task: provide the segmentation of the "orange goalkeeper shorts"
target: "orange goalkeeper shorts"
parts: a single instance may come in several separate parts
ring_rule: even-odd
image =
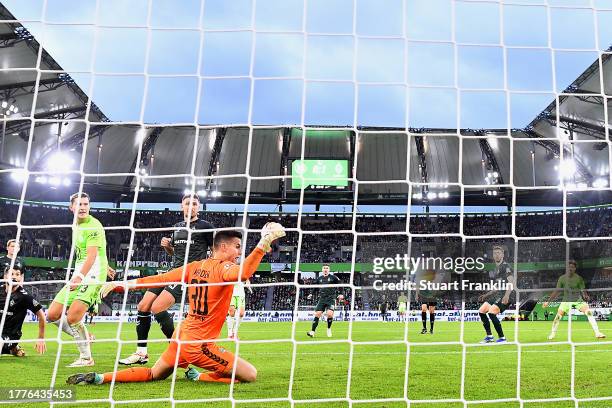
[[[185,368],[191,365],[210,371],[226,375],[231,373],[234,365],[234,354],[222,347],[218,347],[216,343],[185,343],[181,344],[180,351],[177,362],[178,343],[173,339],[166,350],[161,357],[168,365],[172,366],[176,363],[178,367]]]

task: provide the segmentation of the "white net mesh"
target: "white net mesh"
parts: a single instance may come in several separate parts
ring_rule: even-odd
[[[37,5],[5,0],[4,6],[18,18],[1,20],[8,28],[2,41],[40,42],[33,65],[13,63],[1,72],[14,89],[32,88],[18,101],[31,108],[4,114],[2,173],[21,180],[15,219],[0,223],[23,241],[31,231],[48,230],[65,236],[73,224],[31,218],[31,213],[50,211],[28,203],[28,199],[54,201],[36,190],[56,187],[65,201],[65,185],[78,180],[78,192],[89,191],[93,184],[133,195],[129,216],[110,211],[108,218],[122,219],[104,226],[107,233],[129,231],[128,247],[123,249],[123,281],[134,262],[146,262],[139,250],[174,230],[164,218],[155,226],[142,222],[144,201],[187,191],[219,198],[230,184],[240,204],[231,224],[223,221],[218,230],[240,227],[246,233],[243,258],[255,244],[248,241],[263,219],[252,212],[267,192],[277,201],[297,202],[297,216],[278,217],[296,239],[292,270],[308,271],[308,264],[332,261],[313,258],[311,251],[325,252],[323,236],[347,253],[349,280],[336,285],[349,298],[351,312],[386,301],[371,284],[371,271],[362,267],[385,253],[445,255],[455,243],[461,257],[503,244],[516,279],[521,279],[524,245],[553,245],[561,270],[575,248],[605,247],[596,258],[608,259],[610,244],[609,228],[579,229],[589,216],[580,212],[577,223],[569,209],[601,192],[604,205],[610,182],[610,145],[607,104],[606,45],[611,9],[602,1],[383,1],[246,1],[230,4],[208,0],[184,2],[151,1],[135,3],[132,18],[121,16],[122,2],[78,2],[44,0]],[[246,338],[235,342],[235,355],[256,360],[262,390],[234,384],[209,391],[174,376],[163,385],[143,384],[135,389],[112,381],[109,387],[78,389],[78,402],[111,404],[150,403],[271,404],[348,406],[434,403],[440,406],[515,403],[522,407],[533,403],[608,404],[612,397],[603,385],[591,394],[585,381],[576,386],[578,353],[601,352],[604,372],[610,368],[610,342],[571,336],[579,323],[567,320],[567,340],[544,341],[529,335],[519,319],[522,298],[539,300],[554,287],[519,284],[513,302],[513,322],[502,323],[510,339],[503,349],[477,343],[473,293],[460,292],[453,330],[440,325],[441,339],[423,340],[417,336],[415,291],[408,291],[407,321],[393,327],[363,326],[355,314],[345,323],[336,323],[343,336],[313,341],[302,334],[311,326],[298,319],[300,309],[312,311],[314,304],[307,296],[325,285],[305,284],[296,272],[290,280],[253,283],[252,288],[268,292],[296,290],[288,302],[293,315],[289,329],[262,324],[263,337],[245,322]],[[290,192],[289,160],[334,159],[341,150],[310,138],[307,131],[347,134],[348,187],[337,201],[351,208],[337,224],[313,221],[307,212],[314,195],[303,188]],[[120,370],[119,360],[136,346],[131,321],[123,317],[134,303],[126,293],[114,311],[121,314],[111,336],[95,339],[93,355],[99,366]],[[523,378],[533,381],[533,371],[549,364],[569,369],[569,393],[534,393]],[[58,387],[71,372],[62,367],[75,343],[58,332],[54,343],[50,381],[32,386]],[[545,197],[537,203],[561,209],[549,218],[541,218],[542,233],[524,231],[533,219],[518,217],[526,193]],[[402,214],[389,224],[379,220],[362,228],[365,206],[378,200],[403,201]],[[73,138],[81,154],[76,168],[55,163],[51,170],[37,162]],[[311,361],[322,357],[335,363],[341,392],[319,392],[306,384],[327,378]],[[491,199],[481,204],[507,207],[508,213],[481,222],[472,218],[467,203],[477,193]],[[59,82],[81,89],[81,110],[73,108],[75,95],[53,102],[45,95],[58,73],[71,75]],[[450,197],[457,197],[449,223],[427,213],[421,225],[419,208]],[[4,151],[15,154],[6,129],[29,135],[18,161],[5,166]],[[561,170],[551,178],[535,171],[544,150]],[[589,77],[581,64],[573,70],[563,67],[573,53],[594,64]],[[63,277],[26,282],[27,289],[69,281],[70,267]],[[526,104],[531,118],[553,99],[553,105],[527,126],[518,107]],[[491,393],[479,392],[498,369],[504,376]],[[541,350],[554,356],[570,353],[570,359],[533,360],[527,357]],[[265,169],[268,150],[286,151],[280,161]],[[604,277],[590,292],[609,296],[610,282]],[[397,140],[372,160],[374,148],[383,145],[381,137]],[[122,45],[133,53],[141,47],[141,62],[132,64]],[[147,342],[162,351],[168,339],[153,336]],[[63,255],[71,265],[76,252],[69,241]],[[105,157],[105,144],[125,144],[125,155],[120,147]],[[280,184],[281,196],[263,186],[270,180]],[[299,143],[283,148],[284,132]],[[32,85],[22,85],[19,75],[32,75]],[[34,137],[38,128],[47,130],[42,143]],[[222,157],[224,138],[234,149]],[[176,313],[181,315],[188,301],[184,295]],[[607,378],[603,372],[595,374],[598,387]],[[9,305],[6,301],[0,327],[4,326]],[[395,385],[388,393],[380,377]],[[432,372],[447,378],[431,383]],[[581,72],[584,80],[567,87]],[[233,60],[223,60],[234,46]],[[576,106],[589,103],[595,112]],[[447,380],[458,390],[447,392]],[[548,380],[556,372],[542,370]],[[46,253],[31,258],[56,258]],[[89,37],[89,48],[78,35]],[[65,42],[71,35],[78,46]]]

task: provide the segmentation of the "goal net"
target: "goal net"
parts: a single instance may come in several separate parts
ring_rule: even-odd
[[[111,373],[126,368],[121,361],[147,344],[150,367],[168,347],[163,313],[181,331],[193,301],[215,284],[176,281],[177,294],[113,293],[88,311],[60,308],[68,320],[83,316],[95,366],[68,368],[86,341],[46,325],[46,354],[37,355],[36,306],[31,306],[22,329],[13,329],[15,295],[2,293],[2,352],[0,382],[1,402],[45,401],[52,406],[76,403],[146,406],[331,406],[414,407],[521,406],[603,407],[612,404],[609,382],[612,343],[602,335],[612,335],[612,202],[608,111],[612,9],[606,1],[354,0],[238,0],[140,1],[4,0],[0,5],[0,94],[2,129],[0,151],[0,238],[7,249],[2,280],[10,292],[20,283],[48,315],[55,295],[74,281],[76,264],[86,258],[77,231],[78,212],[70,213],[68,198],[74,193],[89,193],[92,215],[103,225],[105,245],[94,267],[104,271],[104,253],[119,282],[160,273],[190,262],[201,237],[214,231],[242,231],[241,262],[256,246],[266,222],[282,223],[288,234],[275,243],[246,286],[246,312],[236,320],[234,337],[224,327],[219,336],[204,343],[232,353],[230,366],[245,358],[258,370],[256,383],[207,384],[188,381],[179,367],[164,381],[122,384],[114,374],[109,384],[75,388],[72,400],[25,393],[13,399],[12,389],[64,390],[66,378],[78,372]],[[144,315],[151,326],[146,341],[138,338]],[[11,360],[20,348],[27,356]],[[63,303],[74,296],[65,288]]]

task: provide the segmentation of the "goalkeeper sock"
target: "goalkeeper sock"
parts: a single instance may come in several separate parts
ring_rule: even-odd
[[[138,341],[137,345],[141,352],[143,349],[145,354],[147,353],[147,340],[151,325],[151,312],[146,312],[138,311],[136,329]]]
[[[84,359],[91,359],[91,350],[86,327],[83,322],[79,322],[70,326],[72,333],[72,337],[77,341],[76,345],[80,353],[80,357]]]
[[[595,334],[599,333],[598,325],[594,317],[592,312],[589,310],[586,314],[589,322],[595,333]]]
[[[171,338],[173,334],[174,330],[174,324],[171,316],[167,311],[163,311],[154,315],[155,319],[160,325],[161,330],[167,338]]]
[[[421,318],[422,316],[422,321],[423,329],[426,329],[426,325],[427,313],[424,311],[422,311]]]
[[[502,326],[496,314],[490,313],[489,312],[489,317],[493,324],[497,333],[499,338],[505,337],[503,331]]]
[[[435,313],[430,313],[430,331],[433,331],[435,319]]]
[[[200,381],[207,382],[211,382],[228,383],[226,384],[232,383],[232,381],[231,377],[223,377],[218,374],[213,372],[214,373],[200,373],[198,380]],[[235,380],[234,383],[238,383],[241,381]]]
[[[483,326],[486,332],[487,336],[491,336],[492,334],[490,326],[490,322],[488,317],[486,313],[479,313]]]
[[[115,374],[115,382],[119,382],[123,383],[130,382],[142,382],[153,381],[152,372],[151,368],[145,367],[136,367],[134,368],[130,368],[123,370],[118,371],[114,373],[113,372],[104,373],[102,383],[110,383],[112,380],[114,374]]]
[[[327,327],[330,328],[331,328],[333,322],[333,318],[328,318],[327,323]]]
[[[314,331],[316,331],[316,329],[319,323],[319,317],[317,317],[315,316],[313,321],[311,330]]]

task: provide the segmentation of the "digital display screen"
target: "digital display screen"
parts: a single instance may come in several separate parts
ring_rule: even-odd
[[[315,188],[322,187],[335,187],[346,188],[348,185],[348,160],[294,160],[291,167],[292,171],[292,189],[298,189],[311,187]]]

